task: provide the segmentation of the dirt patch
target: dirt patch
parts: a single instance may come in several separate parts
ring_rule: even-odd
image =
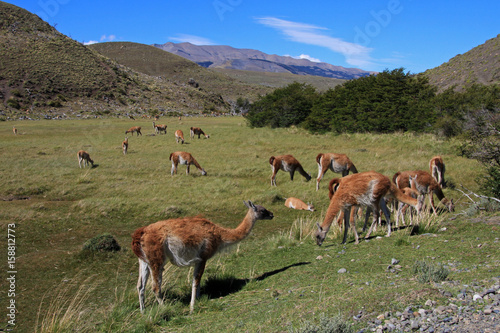
[[[489,217],[483,217],[475,218],[470,220],[471,223],[483,223],[493,225],[500,225],[500,216],[491,216]]]
[[[30,200],[30,198],[29,196],[15,195],[8,195],[10,196],[6,196],[0,197],[1,202],[2,201],[9,201],[26,200]]]

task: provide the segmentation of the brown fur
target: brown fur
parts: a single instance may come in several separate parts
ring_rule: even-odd
[[[269,160],[272,169],[271,186],[276,186],[276,174],[280,169],[286,172],[290,172],[290,179],[293,181],[294,174],[296,170],[304,177],[305,177],[307,182],[312,178],[302,167],[298,160],[291,155],[281,155],[279,156],[271,156]]]
[[[445,171],[445,165],[443,160],[441,156],[436,156],[432,158],[431,159],[429,163],[430,173],[434,179],[438,182],[438,183],[443,189],[445,186],[445,181],[444,177]]]
[[[172,175],[177,173],[177,167],[179,163],[183,164],[187,165],[186,174],[189,174],[190,166],[191,165],[193,164],[202,174],[203,175],[207,175],[206,171],[199,164],[190,153],[184,152],[174,152],[170,154],[169,159],[172,163],[171,173]]]
[[[350,171],[354,174],[358,172],[356,168],[350,159],[344,154],[327,153],[325,154],[321,153],[316,156],[316,161],[318,165],[318,175],[317,179],[316,190],[319,190],[319,184],[323,177],[326,172],[329,169],[336,173],[341,173],[343,177],[348,175]]]
[[[375,224],[378,220],[382,200],[386,197],[392,197],[416,207],[420,211],[417,200],[405,195],[390,181],[388,177],[373,171],[350,175],[342,178],[338,178],[333,184],[339,183],[332,197],[322,225],[317,224],[318,228],[316,235],[317,244],[321,245],[324,240],[332,222],[339,212],[344,211],[344,215],[348,217],[347,211],[353,206],[363,206],[369,208],[373,211],[373,222],[365,238],[369,237]],[[343,243],[345,243],[348,229],[348,220],[345,218],[345,226]],[[384,212],[388,221],[388,235],[390,235],[390,219],[386,208]],[[352,228],[356,238],[356,243],[358,243],[358,236],[355,228]],[[385,208],[385,202],[382,207]]]
[[[161,134],[161,132],[165,132],[163,133],[167,134],[167,125],[163,124],[159,125],[156,125],[154,121],[153,124],[153,128],[155,129],[155,133],[157,134]],[[157,118],[154,119],[157,120]]]
[[[123,142],[122,141],[122,146],[123,154],[126,155],[128,150],[128,140],[127,136]]]
[[[131,133],[132,137],[133,135],[133,133],[136,132],[138,137],[139,133],[142,137],[141,128],[140,126],[135,126],[133,127],[132,127],[125,132],[125,134]]]
[[[139,277],[137,286],[141,311],[144,311],[144,292],[150,272],[152,276],[152,288],[159,303],[163,302],[161,295],[161,284],[163,268],[167,259],[173,264],[179,266],[194,266],[192,290],[190,309],[193,313],[195,300],[199,295],[200,281],[207,261],[220,250],[236,243],[247,237],[257,220],[273,219],[273,213],[268,211],[264,207],[255,205],[249,201],[244,204],[249,208],[244,220],[234,229],[228,229],[217,225],[206,219],[199,216],[174,219],[160,221],[144,227],[139,228],[132,234],[132,250],[139,259]]]
[[[79,150],[81,151],[78,151],[77,155],[80,168],[82,168],[81,162],[83,161],[84,163],[84,167],[90,163],[93,167],[94,163],[94,162],[90,157],[89,153],[83,150]]]
[[[13,127],[13,134],[16,135],[18,134],[18,132],[17,128]]]
[[[315,209],[313,205],[304,203],[303,201],[297,198],[291,197],[286,199],[285,204],[286,207],[299,210],[305,210],[314,211]]]
[[[190,134],[191,138],[194,138],[195,135],[198,135],[198,139],[200,139],[200,135],[202,135],[206,137],[207,139],[211,136],[205,134],[201,128],[197,127],[191,127],[190,130]]]
[[[428,172],[421,170],[417,170],[415,171],[405,171],[396,173],[393,178],[398,188],[411,187],[409,177],[410,179],[410,175],[414,179],[416,188],[420,195],[429,195],[429,201],[434,213],[436,213],[436,209],[434,204],[434,200],[433,193],[437,196],[441,203],[447,207],[450,212],[454,211],[454,205],[453,201],[446,198],[441,188],[438,183]]]
[[[182,145],[183,143],[184,145],[184,138],[182,130],[176,130],[175,135],[176,141],[178,144],[180,139]]]

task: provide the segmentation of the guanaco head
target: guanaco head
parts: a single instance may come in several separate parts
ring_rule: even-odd
[[[202,168],[201,173],[204,177],[205,176],[207,175],[207,172],[203,169]]]
[[[306,204],[308,205],[308,210],[312,212],[316,211],[315,210],[315,208],[313,204],[311,203]]]
[[[316,223],[318,229],[315,233],[315,237],[317,245],[320,246],[321,246],[326,237],[328,230],[324,230],[320,225],[319,223]]]
[[[250,209],[254,212],[256,220],[269,220],[273,219],[274,216],[272,212],[268,211],[267,209],[262,206],[258,205],[254,205],[251,201],[247,201],[246,203],[244,200],[244,204]]]

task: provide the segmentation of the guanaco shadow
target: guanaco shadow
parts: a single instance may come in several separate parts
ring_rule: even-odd
[[[257,277],[249,279],[239,279],[235,277],[213,278],[209,277],[201,287],[200,292],[201,295],[207,295],[209,299],[213,299],[227,296],[240,291],[249,283],[253,281],[261,281],[272,276],[286,271],[292,268],[310,264],[310,262],[301,262],[295,264],[289,265],[282,268],[267,272],[264,273]],[[190,304],[190,294],[188,293],[183,296],[181,300],[184,304]]]

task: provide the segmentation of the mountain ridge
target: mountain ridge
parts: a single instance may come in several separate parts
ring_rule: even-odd
[[[288,56],[270,55],[258,50],[244,48],[240,49],[225,45],[195,45],[187,42],[179,43],[168,42],[164,44],[153,44],[153,46],[188,59],[204,67],[211,68],[219,68],[281,73],[288,73],[300,75],[310,75],[327,77],[348,80],[375,74],[377,73],[356,68],[346,68],[341,66],[337,66],[322,62],[313,62],[307,59],[298,59]]]

